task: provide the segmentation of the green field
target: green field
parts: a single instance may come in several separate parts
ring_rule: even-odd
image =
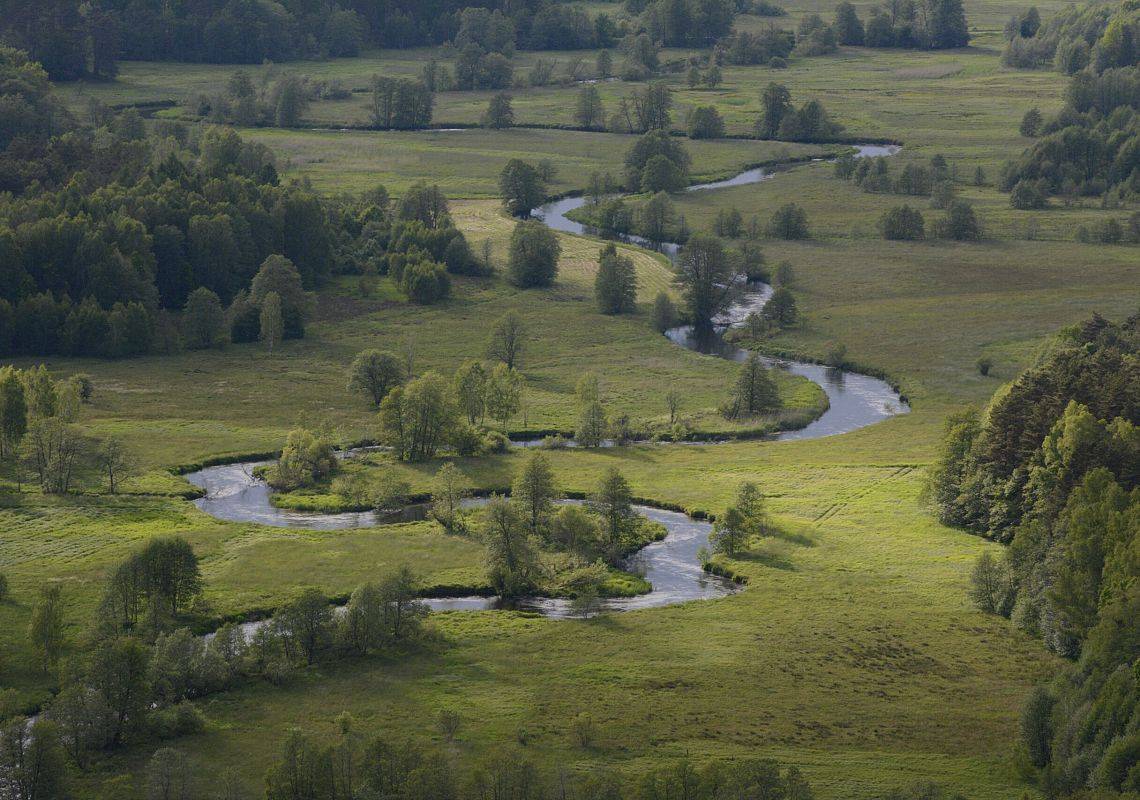
[[[464,767],[528,734],[527,753],[541,764],[635,775],[680,758],[770,756],[803,769],[821,799],[871,798],[919,780],[934,780],[973,800],[1012,800],[1037,790],[1020,778],[1012,752],[1021,704],[1033,685],[1057,667],[1039,643],[971,607],[964,593],[971,564],[994,544],[939,525],[918,497],[946,414],[968,403],[980,404],[1034,360],[1057,329],[1097,312],[1116,319],[1137,310],[1140,248],[1073,242],[1074,228],[1132,212],[1088,207],[1016,212],[993,186],[1001,164],[1027,146],[1016,127],[1026,108],[1059,109],[1065,84],[1056,73],[1001,68],[999,28],[1017,6],[986,0],[967,6],[980,45],[943,53],[843,49],[837,55],[793,61],[788,70],[729,67],[718,91],[691,91],[674,75],[677,123],[692,105],[716,104],[735,133],[746,133],[759,110],[758,94],[771,79],[788,84],[797,102],[819,98],[852,137],[888,138],[905,144],[891,167],[943,153],[960,175],[959,194],[974,202],[987,234],[982,243],[882,242],[874,227],[883,210],[907,201],[935,219],[925,200],[866,194],[821,163],[802,165],[757,185],[680,196],[675,201],[693,229],[707,228],[720,208],[764,218],[789,200],[806,208],[813,236],[806,242],[762,242],[769,264],[788,259],[803,321],[761,346],[819,358],[840,342],[851,361],[890,376],[911,400],[913,412],[847,435],[802,442],[743,441],[707,446],[654,445],[549,454],[563,490],[589,491],[607,466],[620,467],[638,497],[716,514],[743,480],[757,481],[781,531],[727,566],[749,580],[745,590],[725,599],[579,621],[559,621],[500,611],[433,616],[437,641],[409,655],[319,665],[283,687],[255,684],[203,700],[207,731],[175,743],[211,771],[234,767],[255,794],[284,732],[293,726],[331,732],[337,714],[348,709],[366,730],[440,741],[432,722],[441,708],[458,710],[464,724],[451,751]],[[345,368],[359,349],[415,347],[417,371],[450,371],[482,353],[490,324],[509,309],[522,314],[530,333],[522,364],[526,404],[510,431],[573,430],[575,382],[584,371],[597,372],[608,408],[653,428],[667,421],[666,391],[683,392],[682,414],[697,431],[742,432],[715,413],[736,373],[733,365],[678,348],[649,328],[647,307],[657,291],[677,292],[664,258],[631,248],[640,280],[638,315],[614,318],[596,313],[591,289],[600,242],[564,235],[559,282],[547,291],[518,291],[497,278],[455,280],[451,300],[430,308],[407,304],[390,284],[365,297],[356,278],[339,277],[320,290],[307,336],[268,353],[254,345],[125,361],[52,361],[53,372],[91,374],[97,393],[83,420],[95,432],[122,435],[142,466],[120,498],[0,493],[0,561],[14,597],[0,606],[0,680],[31,708],[49,697],[53,682],[34,668],[24,638],[34,590],[46,580],[63,581],[70,639],[81,642],[108,571],[145,537],[176,533],[190,539],[202,560],[211,615],[218,618],[271,610],[307,584],[338,596],[400,564],[409,563],[430,586],[481,586],[485,552],[475,539],[444,536],[432,522],[335,532],[307,532],[218,522],[176,496],[190,487],[169,469],[206,458],[276,450],[295,425],[321,429],[343,444],[376,436],[373,411],[345,391]],[[512,225],[496,200],[498,171],[509,158],[550,159],[558,171],[551,193],[583,189],[591,171],[620,171],[629,136],[529,128],[402,133],[263,129],[242,131],[275,150],[285,173],[333,194],[384,185],[397,196],[418,179],[440,184],[473,247],[489,239],[501,265]],[[109,103],[179,102],[216,89],[233,66],[125,64],[117,82],[65,89],[74,109],[93,96]],[[727,139],[688,144],[696,178],[721,177],[753,164],[832,151],[837,148]],[[247,70],[285,69],[365,88],[372,73],[415,75],[433,53],[419,50]],[[143,766],[155,748],[143,744],[104,760],[76,781],[80,797],[143,797]],[[515,115],[526,124],[570,124],[575,89],[550,87],[515,91]],[[311,106],[308,123],[337,129],[364,121],[364,94]],[[515,453],[459,463],[477,486],[507,486],[522,456]],[[455,92],[437,98],[436,123],[474,124],[488,95]],[[811,415],[822,410],[823,394],[812,383],[780,375],[785,408]],[[569,721],[586,711],[600,724],[599,744],[587,752],[569,742]],[[436,463],[401,467],[416,491],[425,490]],[[801,0],[781,25],[833,5]],[[616,81],[601,87],[609,108],[634,86]],[[985,354],[996,361],[990,377],[979,376],[974,361]],[[968,183],[978,165],[988,174],[987,186]],[[1030,216],[1040,225],[1036,241],[1024,236]],[[520,72],[536,57],[526,52],[515,60]]]

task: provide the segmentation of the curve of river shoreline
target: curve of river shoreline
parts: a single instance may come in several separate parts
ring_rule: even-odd
[[[624,611],[665,606],[692,600],[724,597],[739,588],[729,580],[703,571],[697,553],[707,542],[712,524],[677,512],[637,505],[635,511],[665,526],[667,534],[663,540],[651,543],[627,559],[622,567],[643,576],[652,586],[650,593],[630,598],[614,598],[603,601],[604,610]],[[245,462],[208,467],[185,476],[190,483],[204,490],[205,495],[194,501],[198,508],[219,519],[281,527],[321,530],[363,528],[394,521],[373,512],[313,513],[277,508],[271,502],[269,486],[255,475],[256,468],[270,462]],[[829,398],[829,410],[804,428],[772,434],[771,439],[813,439],[852,431],[908,411],[908,406],[891,386],[878,378],[815,364],[765,357],[768,365],[806,378],[820,385]],[[742,362],[753,353],[725,342],[723,332],[762,308],[773,292],[767,284],[754,283],[742,295],[741,300],[717,320],[715,330],[698,334],[691,326],[667,330],[668,339],[681,346],[713,356]],[[507,605],[492,597],[425,598],[425,602],[433,611],[480,610],[503,608],[532,611],[559,618],[571,616],[570,601],[560,598],[525,598]],[[554,230],[579,235],[598,235],[595,231],[565,216],[586,202],[585,198],[564,198],[535,209],[532,215]],[[754,184],[771,179],[795,165],[749,169],[728,180],[690,186],[688,192]],[[621,240],[675,257],[680,247],[674,243],[657,244],[633,235]],[[898,152],[898,146],[857,145],[857,157],[888,156]]]
[[[820,386],[828,397],[829,407],[822,415],[801,429],[778,432],[766,438],[780,440],[802,440],[847,433],[909,411],[908,405],[886,381],[859,373],[806,362],[761,356],[766,365],[806,378]],[[723,334],[728,328],[742,325],[750,314],[761,310],[772,294],[772,287],[756,281],[748,285],[738,302],[715,320],[717,326],[711,331],[698,331],[691,327],[673,328],[664,334],[675,343],[698,352],[735,361],[745,361],[754,353],[724,341]],[[586,204],[585,197],[566,197],[533,209],[531,216],[555,231],[586,236],[600,236],[600,231],[569,218],[568,214]],[[815,163],[823,159],[746,170],[729,179],[689,186],[687,192],[700,192],[762,183],[805,163]],[[657,243],[635,235],[615,237],[621,241],[665,254],[672,260],[677,256],[681,246],[673,242]],[[855,158],[892,156],[901,150],[898,145],[853,145]]]

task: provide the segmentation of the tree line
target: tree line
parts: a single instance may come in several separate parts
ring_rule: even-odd
[[[1065,105],[1057,115],[1047,120],[1035,109],[1028,111],[1021,125],[1021,134],[1037,138],[1018,158],[1003,165],[999,187],[1011,193],[1011,205],[1020,208],[1043,208],[1050,196],[1062,196],[1068,203],[1079,197],[1100,197],[1110,206],[1126,205],[1140,195],[1140,65],[1105,69],[1099,73],[1092,69],[1081,71],[1072,77],[1067,88]]]
[[[891,208],[880,217],[877,226],[882,237],[887,240],[914,241],[929,238],[974,241],[982,239],[983,228],[972,205],[956,196],[956,167],[940,154],[933,155],[928,166],[909,160],[895,176],[892,172],[890,162],[886,157],[860,158],[847,154],[835,160],[836,177],[849,180],[869,193],[886,193],[929,198],[930,208],[943,210],[944,214],[928,227],[922,211],[905,204]],[[973,177],[973,185],[984,185],[986,173],[979,167]]]
[[[1072,661],[1030,697],[1023,711],[1019,750],[1049,797],[1076,794],[1084,790],[1133,791],[1140,757],[1140,738],[1128,721],[1136,716],[1140,691],[1135,665],[1140,640],[1137,547],[1140,542],[1140,408],[1137,404],[1140,370],[1140,319],[1136,315],[1117,325],[1096,316],[1064,331],[1048,359],[1024,373],[991,404],[984,418],[972,410],[950,416],[928,491],[943,523],[958,525],[1008,543],[1004,554],[983,553],[971,576],[970,596],[981,610],[1008,617],[1017,628],[1042,639],[1046,647]]]
[[[1066,75],[1073,75],[1086,69],[1098,74],[1109,69],[1134,66],[1140,61],[1140,50],[1136,43],[1140,38],[1140,12],[1129,4],[1105,4],[1088,3],[1081,5],[1072,5],[1058,11],[1043,25],[1035,6],[1010,19],[1005,28],[1007,44],[1002,56],[1003,63],[1009,66],[1026,69],[1050,67]]]
[[[832,30],[835,41],[840,45],[863,46],[875,48],[944,49],[964,47],[969,44],[970,36],[962,0],[891,0],[872,9],[865,23],[859,16],[854,5],[846,1],[836,6]]]
[[[136,114],[98,115],[82,124],[59,105],[42,70],[19,51],[1,49],[4,99],[19,111],[0,130],[0,198],[0,354],[121,357],[260,340],[303,337],[308,292],[334,273],[389,275],[413,302],[433,302],[448,296],[449,275],[485,274],[488,265],[476,257],[448,215],[446,198],[434,187],[415,185],[394,205],[382,186],[358,196],[325,199],[303,185],[281,186],[272,155],[264,146],[247,143],[229,128],[190,129],[180,124],[159,123],[149,135]],[[249,86],[235,75],[230,86]]]
[[[655,800],[668,797],[708,800],[730,796],[780,797],[789,800],[813,800],[810,783],[797,768],[768,760],[713,761],[699,766],[684,760],[628,777],[608,770],[572,771],[564,763],[542,768],[525,752],[529,734],[520,726],[514,744],[492,748],[491,753],[470,766],[457,764],[452,748],[474,730],[474,721],[452,708],[443,707],[431,720],[425,720],[421,735],[404,739],[387,733],[371,734],[347,711],[336,716],[332,733],[319,734],[297,728],[286,731],[264,780],[263,796],[271,800],[359,800],[379,796],[401,800],[424,797],[463,800],[498,797],[520,800],[582,800],[599,797],[634,800]],[[247,797],[235,772],[212,773],[176,748],[166,747],[156,750],[144,769],[149,799],[193,797],[211,792],[235,800]],[[562,735],[573,750],[589,753],[602,747],[602,729],[588,712],[580,712],[562,723]],[[924,789],[892,796],[890,800],[943,800],[945,793]],[[36,796],[54,800],[60,796],[44,790]],[[424,741],[430,735],[441,743]]]
[[[114,78],[119,60],[171,61],[254,64],[320,58],[352,57],[366,47],[411,47],[449,42],[487,44],[479,34],[489,30],[503,38],[503,49],[518,46],[536,50],[611,47],[619,34],[618,24],[606,13],[592,19],[579,9],[544,0],[516,3],[494,2],[478,8],[469,7],[469,0],[443,0],[427,5],[409,0],[379,4],[365,0],[348,0],[327,4],[298,0],[267,4],[253,0],[195,0],[174,4],[151,0],[99,0],[95,3],[66,0],[31,4],[8,0],[0,5],[0,35],[6,41],[30,52],[35,60],[42,62],[54,80]]]

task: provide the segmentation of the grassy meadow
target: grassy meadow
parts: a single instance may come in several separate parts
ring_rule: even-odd
[[[794,60],[788,70],[728,67],[719,90],[690,90],[674,75],[676,122],[694,105],[717,105],[735,134],[749,131],[768,81],[787,83],[797,103],[819,98],[852,137],[889,138],[905,144],[892,166],[942,153],[958,171],[960,195],[974,202],[987,234],[982,243],[882,242],[874,227],[883,210],[906,201],[923,208],[928,224],[940,215],[921,199],[866,194],[821,163],[800,165],[761,184],[679,196],[675,202],[693,229],[708,228],[719,209],[734,207],[763,220],[789,200],[805,207],[813,236],[806,242],[762,242],[769,262],[790,261],[802,322],[765,345],[818,358],[840,342],[851,361],[888,374],[912,400],[913,412],[843,436],[796,442],[746,441],[700,446],[650,446],[550,453],[562,489],[587,492],[609,465],[621,468],[638,496],[715,514],[744,480],[757,481],[781,531],[728,565],[749,582],[740,593],[718,600],[571,622],[504,612],[436,614],[434,642],[412,653],[321,665],[282,687],[256,684],[205,699],[206,731],[175,743],[213,771],[233,766],[254,793],[287,728],[332,731],[336,715],[347,709],[366,731],[440,740],[432,722],[441,708],[456,710],[464,722],[451,752],[465,766],[527,734],[526,753],[542,763],[633,775],[679,758],[770,756],[803,769],[822,800],[875,797],[916,780],[934,780],[974,800],[1011,800],[1036,791],[1020,778],[1012,753],[1020,706],[1033,685],[1056,666],[1040,645],[971,606],[964,593],[973,560],[996,545],[937,524],[919,495],[947,411],[986,399],[1033,361],[1054,331],[1097,312],[1116,318],[1136,311],[1140,248],[1072,242],[1075,227],[1127,212],[1082,206],[1033,212],[1040,233],[1027,241],[1028,212],[1014,211],[993,185],[1002,162],[1027,146],[1016,125],[1028,107],[1059,109],[1065,84],[1056,73],[1007,70],[1000,65],[1000,27],[1017,8],[1002,0],[966,3],[978,46],[942,53],[845,49],[832,56]],[[415,370],[451,372],[465,359],[482,357],[490,323],[511,309],[527,322],[525,407],[510,430],[572,430],[574,385],[583,372],[597,372],[608,409],[653,426],[667,420],[666,391],[683,393],[682,416],[698,431],[740,432],[716,413],[735,375],[734,365],[678,348],[649,328],[649,304],[657,291],[677,292],[663,257],[629,247],[639,275],[639,313],[618,319],[596,313],[592,291],[599,241],[563,235],[559,282],[548,291],[517,291],[498,278],[454,280],[452,298],[436,307],[410,306],[388,283],[365,295],[357,278],[342,276],[320,290],[306,338],[267,352],[255,345],[126,361],[54,360],[50,370],[91,374],[97,391],[82,420],[95,432],[121,435],[140,466],[120,497],[0,492],[0,561],[13,595],[0,604],[0,680],[30,709],[49,698],[53,681],[35,668],[24,637],[34,590],[47,580],[63,582],[69,639],[81,643],[108,572],[147,536],[182,534],[201,556],[210,616],[231,617],[272,609],[309,584],[336,596],[405,562],[430,586],[480,585],[484,550],[474,539],[446,536],[431,522],[325,533],[215,521],[177,495],[191,488],[170,469],[214,457],[276,450],[295,425],[321,429],[345,444],[376,436],[374,412],[345,389],[345,368],[362,348],[415,349]],[[632,137],[534,128],[391,133],[347,129],[366,121],[365,94],[312,105],[306,122],[322,129],[242,131],[276,151],[284,173],[332,194],[384,185],[397,196],[418,179],[440,184],[475,249],[488,239],[501,266],[512,226],[496,199],[498,171],[509,158],[550,159],[558,171],[551,193],[581,190],[592,171],[617,173]],[[126,63],[115,83],[62,88],[77,111],[90,96],[108,103],[187,102],[222,85],[232,66]],[[835,147],[724,139],[687,143],[697,178],[717,178],[761,162],[833,152]],[[355,59],[246,68],[256,79],[284,69],[365,89],[372,74],[417,75],[434,51],[379,52]],[[143,797],[142,769],[154,748],[141,745],[111,757],[76,780],[81,798]],[[516,90],[515,115],[523,124],[571,124],[574,87]],[[458,463],[480,488],[504,487],[524,456],[516,452]],[[452,92],[437,97],[436,123],[474,124],[489,95]],[[814,383],[778,374],[785,408],[818,413],[825,399]],[[568,722],[581,711],[598,721],[599,742],[586,751],[570,743]],[[831,0],[796,0],[782,26],[814,11],[831,16]],[[415,490],[426,489],[436,463],[400,466]],[[599,86],[609,109],[634,87],[618,80]],[[974,361],[985,354],[996,361],[990,378],[978,375]],[[537,54],[521,53],[515,69],[524,73]],[[588,3],[591,12],[617,11],[610,3]],[[1038,4],[1045,18],[1063,3]],[[980,165],[987,184],[968,183]],[[744,16],[744,28],[769,22]]]

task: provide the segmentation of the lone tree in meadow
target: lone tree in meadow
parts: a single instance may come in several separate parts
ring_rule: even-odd
[[[371,349],[358,353],[354,358],[348,370],[348,391],[364,394],[377,407],[391,389],[403,383],[405,376],[404,366],[400,358],[391,352]]]
[[[511,283],[520,288],[549,287],[557,276],[561,248],[555,233],[539,222],[528,219],[517,223],[511,237],[508,266],[508,277]]]
[[[920,211],[904,204],[893,208],[884,213],[877,224],[883,238],[887,240],[907,240],[911,241],[922,240],[925,236],[925,221]]]
[[[587,373],[579,379],[576,389],[576,394],[579,405],[579,415],[575,430],[575,439],[580,447],[597,447],[602,444],[607,430],[607,418],[605,409],[601,399],[597,378],[593,373]]]
[[[728,406],[725,410],[725,416],[731,419],[752,416],[777,410],[781,404],[777,386],[758,355],[752,354],[741,367]]]
[[[790,90],[782,84],[771,82],[761,95],[762,113],[756,124],[756,133],[763,139],[773,139],[777,137],[784,118],[792,109]]]
[[[513,126],[515,121],[512,103],[513,97],[508,92],[499,92],[491,98],[486,112],[483,117],[483,126],[494,129],[505,129]]]
[[[982,239],[982,228],[972,206],[967,202],[960,200],[953,200],[948,204],[944,217],[935,222],[935,237],[960,241],[976,241]]]
[[[787,203],[776,210],[771,217],[767,227],[767,235],[772,238],[787,240],[801,240],[809,238],[809,232],[806,211],[796,203]]]
[[[734,502],[717,519],[712,533],[709,538],[713,551],[732,558],[752,537],[762,535],[768,531],[769,525],[762,498],[758,488],[754,483],[744,482],[739,488]]]
[[[689,114],[687,120],[687,131],[690,139],[711,139],[722,138],[725,134],[725,125],[722,117],[714,106],[704,106],[693,109]]]
[[[600,253],[598,270],[595,280],[595,297],[599,311],[605,314],[616,314],[629,313],[636,310],[637,279],[636,271],[632,258],[619,254],[614,243],[609,243]]]
[[[504,206],[513,216],[522,217],[528,216],[531,210],[540,205],[545,198],[546,186],[537,168],[521,159],[511,159],[504,167],[500,174],[499,186]]]
[[[779,287],[762,309],[762,318],[770,321],[782,328],[794,325],[798,318],[798,311],[796,301],[792,292],[785,287]]]
[[[592,85],[586,85],[579,90],[576,101],[575,120],[579,126],[587,130],[596,130],[603,127],[605,116],[605,111],[598,88]]]
[[[510,311],[499,319],[492,328],[487,347],[487,358],[504,363],[508,369],[518,369],[525,344],[526,327],[521,318],[516,312]]]

